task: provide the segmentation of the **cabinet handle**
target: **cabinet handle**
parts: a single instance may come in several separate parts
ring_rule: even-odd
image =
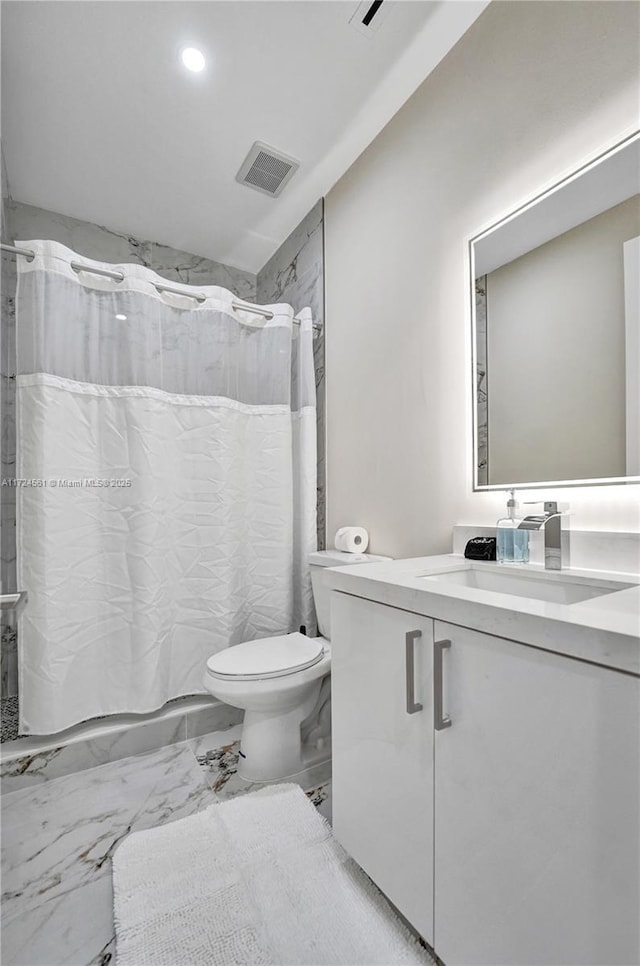
[[[413,714],[422,710],[422,704],[415,701],[415,683],[414,660],[414,645],[416,640],[422,637],[422,633],[420,630],[408,631],[405,636],[406,648],[405,652],[406,660],[406,708],[407,714]]]
[[[443,715],[443,651],[451,647],[451,640],[442,640],[434,642],[434,728],[438,731],[450,727],[452,723],[451,718],[447,715]]]

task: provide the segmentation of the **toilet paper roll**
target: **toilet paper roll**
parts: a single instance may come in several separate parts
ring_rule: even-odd
[[[369,540],[369,536],[366,528],[352,526],[350,527],[342,527],[336,533],[334,543],[335,549],[340,551],[352,553],[364,553],[367,548]]]

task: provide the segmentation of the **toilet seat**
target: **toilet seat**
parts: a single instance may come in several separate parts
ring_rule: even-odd
[[[297,632],[286,635],[273,637],[247,642],[226,648],[210,657],[207,662],[207,671],[214,678],[229,680],[234,679],[246,681],[276,678],[304,670],[318,663],[324,656],[325,638],[310,638]]]

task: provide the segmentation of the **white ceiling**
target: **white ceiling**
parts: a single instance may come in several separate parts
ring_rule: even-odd
[[[6,0],[2,4],[2,137],[10,190],[14,200],[60,212],[256,272],[314,204],[332,186],[483,10],[489,0],[385,0],[391,8],[373,36],[365,37],[348,24],[359,0],[199,0],[95,2],[91,0]],[[278,199],[270,198],[237,183],[234,177],[254,140],[261,140],[300,160],[301,167]],[[181,47],[194,45],[204,51],[209,65],[201,75],[187,73],[177,61]]]

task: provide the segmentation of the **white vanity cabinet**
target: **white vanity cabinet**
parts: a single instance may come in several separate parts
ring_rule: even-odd
[[[627,966],[640,962],[640,832],[640,682],[635,677],[442,622],[435,621],[435,639],[452,641],[444,653],[442,683],[444,712],[451,718],[451,727],[435,734],[435,950],[448,966],[464,964],[555,966]]]
[[[640,962],[640,681],[634,676],[341,593],[334,593],[332,607],[334,813],[336,837],[449,966],[629,966]],[[424,710],[411,715],[406,712],[405,633],[413,629],[423,631],[416,649],[416,696]]]
[[[333,827],[338,840],[429,943],[433,943],[433,716],[431,672],[433,656],[433,621],[422,616],[342,594],[332,594],[331,616],[332,638],[338,644],[332,654]]]

